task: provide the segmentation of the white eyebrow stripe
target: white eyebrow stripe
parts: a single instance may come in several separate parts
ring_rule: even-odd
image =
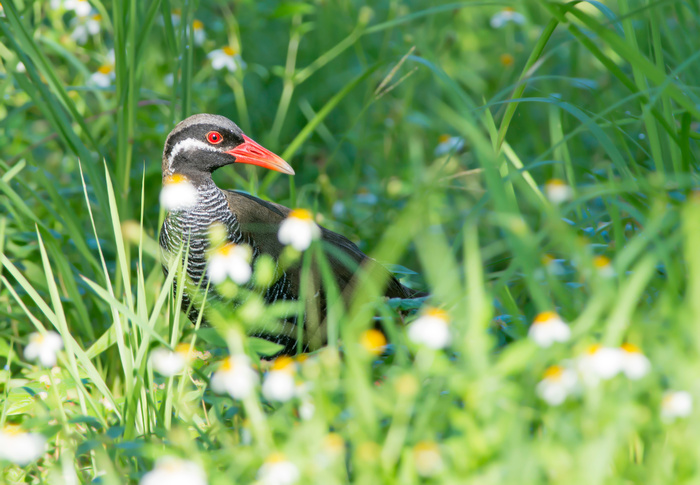
[[[220,151],[208,144],[199,140],[192,138],[188,138],[178,142],[173,148],[168,159],[168,166],[172,171],[172,164],[174,159],[180,152],[188,150],[197,149],[201,149],[211,151]]]

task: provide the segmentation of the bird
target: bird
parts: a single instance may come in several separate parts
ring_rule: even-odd
[[[166,138],[162,160],[163,185],[174,179],[188,181],[188,187],[193,188],[191,202],[174,207],[167,211],[159,233],[163,269],[166,274],[170,256],[185,247],[188,253],[183,256],[187,276],[200,290],[208,285],[207,256],[211,243],[211,227],[223,227],[227,244],[250,246],[253,261],[265,253],[277,263],[285,248],[278,238],[279,227],[291,213],[291,209],[279,204],[261,199],[244,192],[219,188],[212,179],[212,173],[219,168],[233,164],[250,164],[290,175],[296,174],[291,166],[280,157],[248,137],[234,122],[223,116],[212,114],[196,114],[178,123]],[[366,255],[352,242],[342,235],[318,225],[323,248],[334,279],[343,298],[348,302],[358,282],[358,267],[383,282],[384,296],[391,298],[413,298],[420,294],[402,284],[382,265]],[[308,321],[298,322],[294,315],[283,322],[283,331],[272,332],[262,329],[252,335],[281,344],[280,354],[295,354],[300,346],[306,351],[327,343],[324,324],[328,303],[323,288],[317,291],[307,291],[307,321],[309,307],[315,309],[317,321],[312,329]],[[299,300],[301,292],[301,265],[297,263],[283,269],[274,283],[268,287],[263,296],[265,303]],[[199,307],[192,304],[195,299],[190,285],[185,285],[181,308],[194,324],[199,316]],[[206,298],[221,299],[213,285],[209,285]],[[303,342],[297,342],[298,324],[305,325]],[[314,265],[315,281],[319,283],[318,269]]]

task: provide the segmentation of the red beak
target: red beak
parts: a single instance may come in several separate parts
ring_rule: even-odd
[[[292,167],[280,157],[260,145],[259,144],[243,134],[244,142],[226,153],[236,157],[236,162],[250,164],[259,166],[276,171],[292,175],[296,174]]]

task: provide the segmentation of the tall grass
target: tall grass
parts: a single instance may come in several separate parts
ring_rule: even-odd
[[[0,289],[1,427],[13,423],[48,437],[48,454],[28,466],[2,465],[7,483],[136,483],[164,455],[182,456],[204,467],[210,483],[252,483],[268,457],[279,451],[300,470],[300,483],[665,483],[698,481],[697,412],[675,420],[661,418],[671,390],[698,396],[700,271],[700,202],[695,192],[698,149],[698,6],[681,1],[533,2],[326,2],[316,3],[123,1],[90,2],[101,15],[100,33],[79,46],[71,37],[75,14],[40,1],[8,0],[0,24],[0,88],[4,97],[0,119]],[[229,167],[214,175],[219,186],[242,189],[289,206],[313,208],[321,224],[348,236],[381,262],[394,265],[406,283],[429,290],[428,305],[448,311],[452,343],[447,350],[432,350],[408,339],[405,325],[420,315],[421,302],[382,300],[373,286],[351,307],[330,306],[331,344],[298,365],[296,380],[305,390],[286,403],[268,401],[257,392],[241,400],[212,392],[209,380],[227,354],[247,353],[259,368],[258,355],[274,353],[276,347],[245,336],[246,330],[288,309],[247,305],[210,311],[211,328],[192,328],[170,288],[181,275],[174,265],[164,279],[156,239],[163,212],[158,206],[162,142],[176,122],[197,111],[229,115],[252,137],[288,160],[298,173],[291,182],[253,168]],[[614,348],[631,342],[651,361],[651,372],[636,381],[620,375],[593,385],[582,384],[560,405],[549,405],[536,391],[548,367],[578,365],[594,343]],[[36,366],[22,356],[31,332],[57,331],[65,344],[55,371]],[[554,311],[571,326],[572,339],[543,349],[526,335],[537,314]],[[200,353],[183,374],[165,378],[155,372],[149,356],[156,347],[174,348],[181,342]],[[226,44],[236,48],[247,66],[234,72],[214,71],[206,55]],[[390,338],[390,347],[380,359],[359,344],[377,320]],[[102,89],[89,80],[114,47],[114,80]],[[494,29],[489,23],[508,3],[525,19]],[[572,196],[556,204],[546,182],[560,178]],[[461,139],[464,148],[436,153],[442,133]],[[205,44],[195,46],[194,18],[204,22]]]

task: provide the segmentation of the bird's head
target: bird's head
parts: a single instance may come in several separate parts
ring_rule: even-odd
[[[163,155],[162,168],[164,176],[179,173],[195,177],[210,174],[216,169],[236,162],[256,165],[283,173],[293,175],[294,171],[290,165],[277,155],[266,149],[245,135],[237,125],[225,117],[211,114],[197,114],[185,119],[175,127],[166,140]]]

